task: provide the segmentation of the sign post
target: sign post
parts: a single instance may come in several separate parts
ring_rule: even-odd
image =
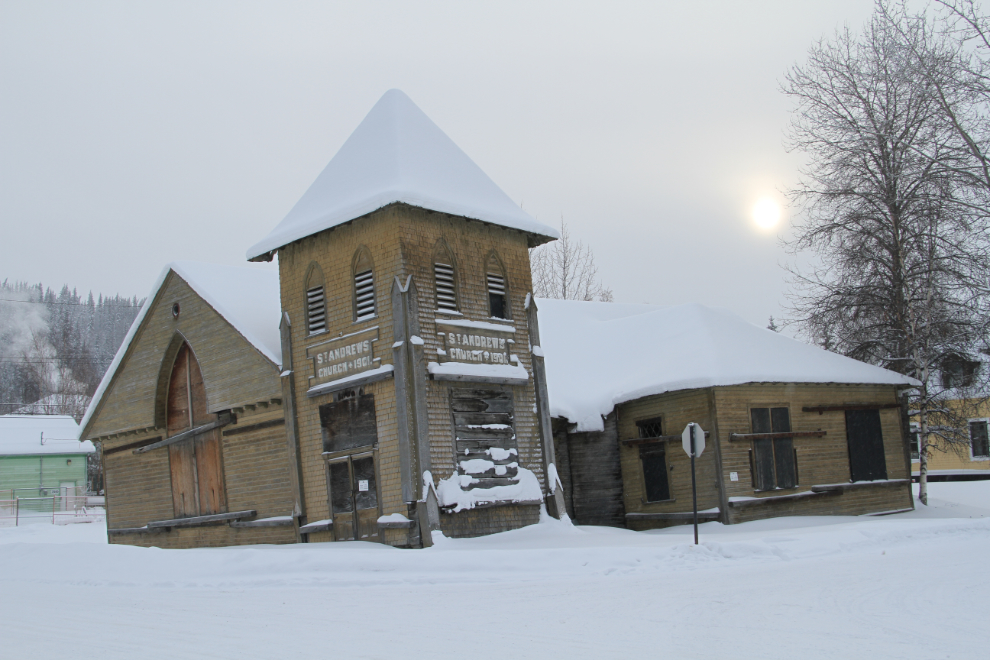
[[[682,445],[685,451],[691,457],[691,466],[694,532],[694,541],[697,546],[699,541],[698,536],[698,514],[696,484],[695,459],[703,453],[705,446],[704,432],[698,424],[691,422],[685,428],[682,434]]]

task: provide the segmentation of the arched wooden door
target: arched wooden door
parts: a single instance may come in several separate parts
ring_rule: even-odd
[[[224,512],[226,508],[219,429],[213,428],[169,446],[169,455],[174,509],[176,517],[207,515]],[[188,344],[183,344],[174,361],[168,387],[166,425],[167,436],[171,437],[216,421],[216,416],[208,413],[204,382],[196,359]]]

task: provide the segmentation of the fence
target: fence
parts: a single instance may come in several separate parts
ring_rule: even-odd
[[[104,499],[85,495],[77,495],[74,487],[29,488],[27,489],[7,489],[0,492],[7,499],[0,499],[0,527],[15,526],[37,523],[44,523],[61,525],[105,520],[105,510],[101,505]]]

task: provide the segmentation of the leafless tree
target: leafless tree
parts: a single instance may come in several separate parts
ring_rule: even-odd
[[[990,252],[984,212],[974,201],[963,172],[969,166],[957,131],[945,118],[940,90],[928,76],[920,75],[914,52],[938,40],[929,21],[908,21],[895,28],[887,18],[888,7],[883,4],[859,35],[846,28],[811,48],[807,63],[790,69],[781,88],[797,103],[787,137],[791,148],[804,152],[809,161],[790,196],[803,213],[787,248],[816,256],[819,265],[805,272],[791,268],[791,318],[811,340],[825,348],[911,376],[921,383],[911,394],[912,409],[920,425],[921,502],[927,504],[927,459],[937,439],[954,448],[969,441],[963,413],[947,401],[960,399],[960,388],[981,391],[971,372],[966,379],[939,378],[953,364],[972,364],[986,348],[987,286],[990,275]]]
[[[613,295],[611,290],[603,286],[597,275],[597,268],[594,262],[594,256],[590,248],[572,238],[566,224],[561,218],[561,236],[558,240],[531,250],[530,254],[534,293],[537,297],[588,301],[597,300],[612,303]]]

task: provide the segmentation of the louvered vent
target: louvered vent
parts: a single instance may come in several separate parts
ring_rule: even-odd
[[[505,300],[505,285],[504,278],[500,275],[492,273],[488,273],[487,278],[490,306],[491,316],[498,318],[507,318]]]
[[[322,285],[313,287],[307,290],[307,313],[309,333],[312,334],[323,332],[326,328],[326,307],[325,302],[324,287]]]
[[[373,271],[369,269],[355,275],[356,317],[358,321],[373,317],[376,313],[374,293]]]
[[[455,291],[454,276],[454,270],[451,265],[440,263],[435,263],[434,268],[436,285],[437,305],[437,309],[456,311],[457,307]]]

